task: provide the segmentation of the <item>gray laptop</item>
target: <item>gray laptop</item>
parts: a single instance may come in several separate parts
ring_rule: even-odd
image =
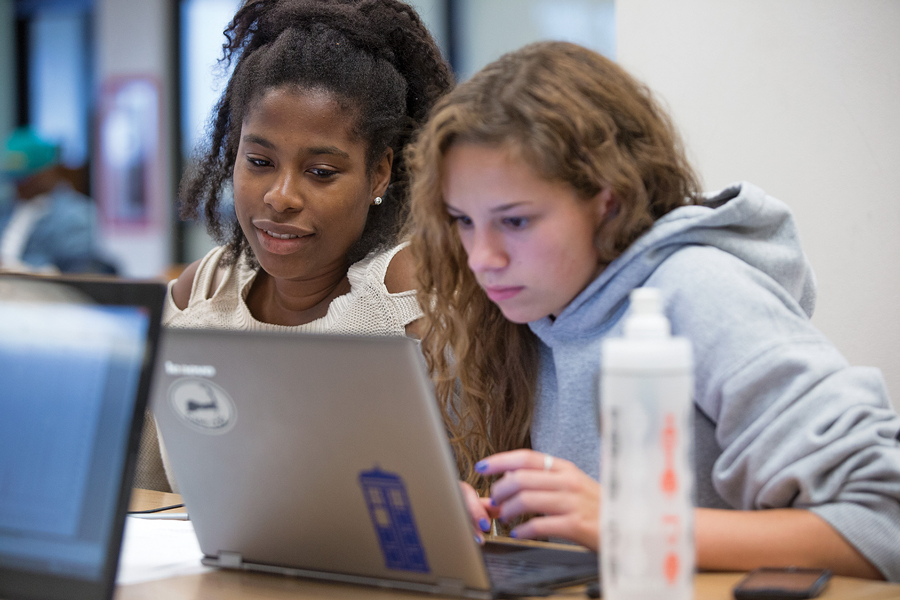
[[[207,565],[478,598],[532,594],[597,579],[597,554],[581,550],[494,543],[478,546],[460,491],[456,467],[418,346],[411,339],[396,337],[355,337],[169,329],[164,332],[152,394],[154,413]]]

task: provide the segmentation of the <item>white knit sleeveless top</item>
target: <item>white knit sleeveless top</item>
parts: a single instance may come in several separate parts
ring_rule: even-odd
[[[175,304],[171,294],[174,281],[170,283],[163,316],[163,325],[175,328],[200,328],[369,335],[405,335],[405,326],[423,315],[417,302],[415,290],[392,294],[387,291],[384,280],[389,263],[397,252],[409,244],[404,243],[386,251],[373,252],[349,268],[348,275],[351,291],[332,300],[326,315],[309,323],[297,326],[287,326],[264,323],[254,318],[247,307],[246,298],[259,269],[250,267],[243,258],[224,268],[224,277],[215,291],[211,289],[214,276],[225,253],[225,247],[214,248],[201,260],[193,281],[188,306],[182,311]]]

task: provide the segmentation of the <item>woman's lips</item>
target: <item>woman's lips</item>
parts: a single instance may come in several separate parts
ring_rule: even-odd
[[[269,253],[281,255],[290,254],[298,250],[307,245],[312,238],[313,233],[298,228],[274,224],[255,224],[256,231],[258,240],[263,249]]]
[[[292,239],[300,237],[300,236],[292,234],[279,234],[273,231],[269,230],[262,230],[267,234],[278,239]]]
[[[503,287],[497,286],[495,287],[485,287],[484,289],[488,297],[491,301],[496,303],[511,299],[524,289],[524,286],[507,286]]]

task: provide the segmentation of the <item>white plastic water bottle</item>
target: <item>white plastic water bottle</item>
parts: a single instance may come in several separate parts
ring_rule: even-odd
[[[601,481],[602,485],[600,565],[604,600],[628,600],[649,599],[692,600],[695,565],[694,519],[692,498],[694,481],[691,458],[693,407],[693,360],[690,342],[684,338],[671,336],[670,324],[663,312],[660,291],[653,288],[639,288],[631,291],[629,308],[624,325],[624,337],[604,340],[602,347],[600,402],[601,410]]]

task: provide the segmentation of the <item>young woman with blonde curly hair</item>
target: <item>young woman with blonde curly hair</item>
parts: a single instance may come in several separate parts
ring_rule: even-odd
[[[596,403],[601,340],[620,334],[630,290],[644,285],[661,289],[674,334],[691,338],[695,353],[695,405],[696,533],[699,568],[745,570],[762,565],[820,566],[845,574],[900,581],[900,422],[877,370],[851,367],[809,320],[815,301],[815,281],[787,206],[746,182],[712,195],[702,195],[670,121],[645,88],[614,63],[586,49],[562,42],[534,44],[500,58],[438,102],[411,151],[413,251],[417,258],[418,292],[426,323],[422,343],[452,440],[475,526],[486,531],[492,517],[515,523],[527,515],[538,515],[513,527],[514,537],[562,537],[597,549],[600,535],[599,436]]]

